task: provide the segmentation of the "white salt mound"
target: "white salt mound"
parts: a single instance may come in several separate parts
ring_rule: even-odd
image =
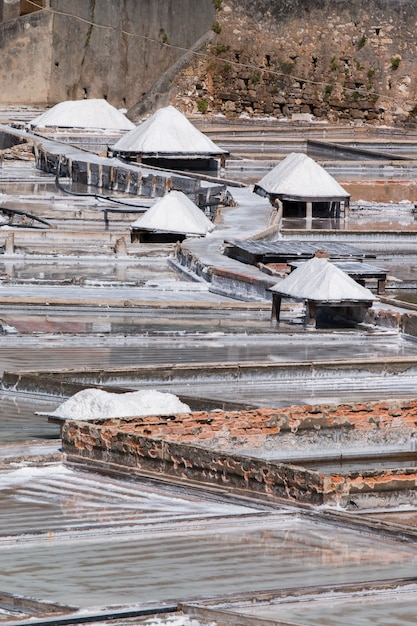
[[[116,130],[124,130],[129,131],[136,128],[134,124],[122,113],[103,99],[86,99],[84,100],[72,100],[59,103],[39,116],[33,119],[30,123],[30,128],[45,128],[49,127],[72,128]]]
[[[82,390],[61,404],[52,414],[66,419],[83,420],[118,417],[157,415],[166,415],[180,413],[187,413],[191,411],[188,405],[180,401],[178,397],[171,393],[159,392],[155,390],[144,390],[120,394],[107,392],[103,390],[93,388]]]

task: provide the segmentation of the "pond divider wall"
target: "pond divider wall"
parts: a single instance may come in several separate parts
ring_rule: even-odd
[[[417,443],[417,401],[390,401],[336,405],[296,406],[280,409],[264,409],[241,411],[215,411],[176,415],[167,417],[119,418],[88,421],[65,421],[62,430],[63,450],[69,462],[85,464],[103,469],[107,467],[125,472],[142,473],[194,483],[218,485],[225,489],[270,498],[283,498],[291,501],[316,505],[368,507],[396,505],[416,500],[417,484],[416,449],[410,448],[410,442]],[[374,454],[375,468],[352,469],[343,470],[343,466],[320,470],[323,459],[349,459],[347,450],[358,461],[368,461]],[[278,458],[293,453],[294,460],[277,460],[264,458],[265,450]],[[306,466],[313,455],[316,459],[317,470]],[[405,454],[386,454],[389,449],[404,450]],[[385,462],[384,453],[391,463]]]

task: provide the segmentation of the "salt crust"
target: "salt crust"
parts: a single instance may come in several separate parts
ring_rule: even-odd
[[[188,413],[192,410],[188,405],[180,401],[178,397],[173,394],[154,390],[143,390],[118,394],[94,388],[82,390],[61,404],[51,415],[74,420],[85,420],[115,417],[158,415],[167,415],[179,413]]]

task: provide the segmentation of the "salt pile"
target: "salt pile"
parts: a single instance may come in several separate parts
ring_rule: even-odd
[[[179,413],[189,413],[191,410],[189,406],[182,402],[174,394],[152,390],[143,390],[121,394],[107,392],[103,390],[93,388],[82,390],[61,404],[51,415],[66,419],[83,420],[118,417],[157,415],[167,415]]]
[[[124,130],[129,131],[135,128],[135,125],[122,113],[103,99],[85,99],[85,100],[61,102],[34,119],[29,124],[31,128],[45,128],[49,127],[66,128],[114,130]]]

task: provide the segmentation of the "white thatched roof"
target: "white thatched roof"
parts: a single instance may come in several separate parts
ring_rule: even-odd
[[[368,289],[360,285],[346,273],[324,258],[316,257],[298,266],[287,278],[286,278],[270,289],[274,292],[292,298],[326,303],[361,302],[369,302],[375,300],[376,296]]]
[[[156,156],[174,156],[178,155],[195,156],[213,156],[227,153],[191,124],[185,116],[173,106],[169,106],[160,109],[149,118],[127,134],[111,147],[114,152],[135,153]]]
[[[171,191],[155,203],[144,215],[139,218],[131,225],[132,229],[149,230],[161,232],[177,233],[203,236],[214,229],[214,225],[202,211],[199,207],[192,202],[186,195],[178,191]]]
[[[259,181],[255,186],[254,191],[260,195],[274,195],[286,199],[297,199],[309,201],[341,200],[351,197],[326,170],[305,154],[299,153],[291,153]]]
[[[30,123],[30,127],[35,128],[45,128],[49,127],[115,130],[124,130],[128,131],[135,128],[135,125],[122,113],[103,99],[86,99],[82,100],[61,102],[34,119]]]

